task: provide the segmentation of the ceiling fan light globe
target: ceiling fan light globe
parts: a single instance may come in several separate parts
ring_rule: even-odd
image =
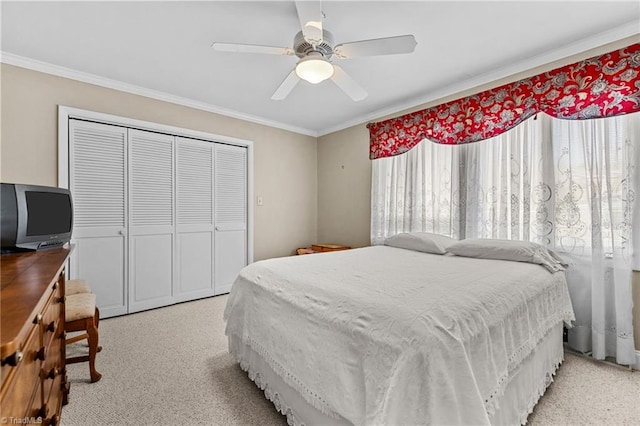
[[[335,71],[333,65],[324,59],[314,58],[310,58],[305,60],[301,60],[296,66],[295,70],[298,77],[313,84],[317,84],[331,77]]]

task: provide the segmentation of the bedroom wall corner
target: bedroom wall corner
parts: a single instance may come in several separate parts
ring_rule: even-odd
[[[2,64],[0,69],[1,79],[1,144],[0,177],[1,181],[53,186],[57,185],[57,107],[62,105],[130,118],[254,141],[254,196],[261,196],[264,201],[262,206],[254,205],[254,260],[292,255],[296,248],[317,242],[317,138],[204,111],[10,65]]]
[[[371,160],[369,160],[369,133],[365,122],[357,125],[318,137],[318,236],[320,241],[341,243],[357,247],[370,245],[371,171]],[[578,54],[475,87],[404,110],[371,120],[376,121],[398,116],[437,105],[486,90],[562,66],[621,48],[639,42],[636,35],[590,49]]]
[[[353,247],[361,247],[370,245],[371,175],[371,162],[368,157],[369,147],[368,129],[362,124],[336,132],[318,138],[318,238],[321,242],[347,245]]]

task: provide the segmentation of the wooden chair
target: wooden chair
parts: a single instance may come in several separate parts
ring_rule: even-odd
[[[86,280],[76,279],[66,280],[65,287],[65,296],[69,296],[77,294],[86,293],[92,293],[91,289],[88,284]],[[94,315],[95,321],[95,326],[98,327],[99,323],[100,315],[98,307],[96,306]],[[99,353],[102,349],[102,346],[99,345],[97,350]]]
[[[101,349],[98,344],[99,340],[98,326],[99,320],[99,311],[96,305],[96,298],[95,294],[88,292],[83,292],[73,293],[74,289],[79,289],[83,287],[82,284],[75,288],[73,283],[68,287],[73,295],[66,289],[65,318],[65,333],[83,331],[83,333],[65,340],[67,345],[87,338],[89,346],[89,356],[79,356],[65,359],[67,364],[89,361],[89,365],[91,382],[96,382],[100,380],[102,375],[95,370],[95,361],[96,355]]]
[[[86,280],[76,279],[72,279],[70,280],[66,280],[65,285],[65,296],[68,296],[76,294],[85,293],[92,293],[91,289],[88,284]]]

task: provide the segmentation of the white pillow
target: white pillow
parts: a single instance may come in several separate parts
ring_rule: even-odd
[[[448,247],[447,252],[460,256],[477,258],[492,259],[525,262],[539,264],[543,266],[551,272],[563,271],[567,265],[555,252],[539,244],[531,242],[514,240],[488,239],[465,239],[454,244]]]
[[[446,236],[424,232],[412,232],[410,233],[403,233],[397,234],[386,239],[384,244],[388,246],[423,252],[435,254],[445,254],[449,246],[458,241]]]

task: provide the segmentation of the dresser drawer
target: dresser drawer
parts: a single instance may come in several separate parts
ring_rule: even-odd
[[[45,382],[45,386],[51,385],[51,392],[46,400],[42,414],[44,418],[43,424],[47,425],[59,425],[62,406],[63,395],[62,391],[63,381],[63,375],[58,375],[53,379]]]
[[[42,326],[44,347],[47,348],[54,336],[59,336],[59,330],[61,327],[61,312],[64,307],[64,300],[60,287],[54,284],[54,288],[44,309],[43,314]]]
[[[7,375],[3,377],[1,406],[3,417],[11,417],[20,418],[25,416],[29,408],[32,404],[35,392],[40,388],[40,376],[41,362],[37,357],[41,348],[40,343],[41,338],[40,333],[39,326],[32,326],[31,332],[22,350],[23,356],[21,361],[14,367],[4,366],[3,371]],[[36,405],[39,405],[39,401],[35,401]]]
[[[61,348],[64,343],[62,338],[59,337],[61,333],[57,333],[58,337],[51,340],[46,352],[47,355],[42,367],[41,376],[43,384],[45,402],[49,400],[52,392],[55,393],[59,391],[59,377],[63,374],[64,367],[61,361]],[[58,387],[56,388],[53,383],[58,382]],[[46,405],[50,408],[49,404]]]
[[[44,415],[42,411],[43,400],[42,397],[42,386],[36,386],[35,391],[32,397],[30,405],[26,413],[26,417],[32,419],[31,423],[38,423],[38,419],[42,419]]]

